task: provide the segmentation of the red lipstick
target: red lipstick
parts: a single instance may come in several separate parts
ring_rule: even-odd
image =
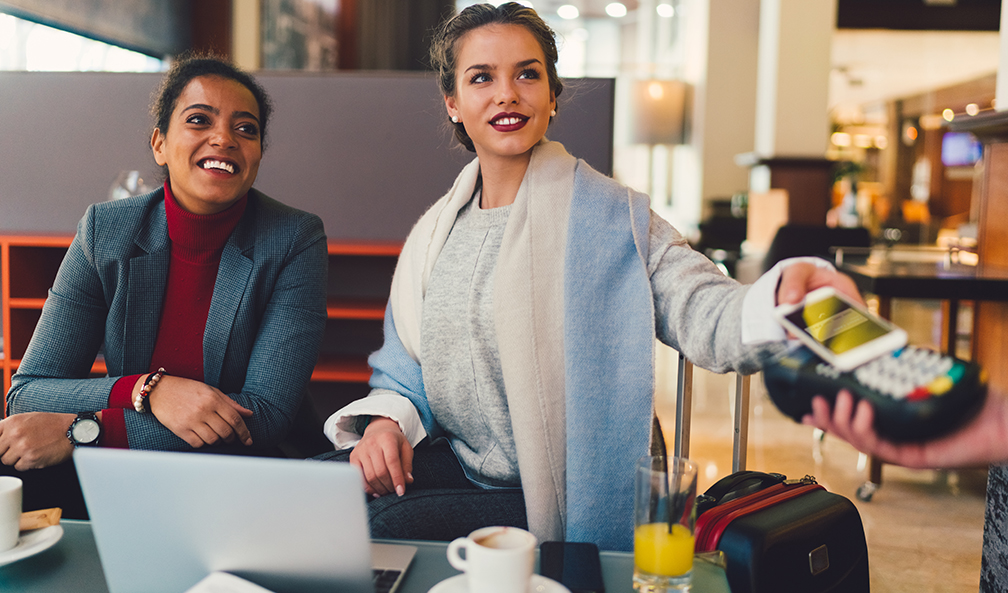
[[[524,127],[529,119],[529,117],[519,113],[499,113],[491,119],[490,124],[495,130],[502,132],[509,132],[518,130]]]

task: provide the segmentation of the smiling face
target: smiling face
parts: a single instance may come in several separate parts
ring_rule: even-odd
[[[262,154],[258,105],[251,91],[238,81],[217,76],[209,75],[195,78],[189,82],[176,101],[167,131],[155,128],[150,142],[157,164],[168,167],[170,189],[181,207],[194,214],[211,214],[223,211],[248,192],[256,178]]]
[[[486,164],[498,159],[529,159],[532,147],[545,136],[556,101],[547,79],[545,54],[535,38],[524,26],[491,24],[472,30],[458,41],[455,95],[444,97],[449,116],[456,117],[463,123],[481,161]]]

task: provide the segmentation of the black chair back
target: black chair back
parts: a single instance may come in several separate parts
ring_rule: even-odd
[[[808,256],[817,256],[832,261],[833,256],[830,252],[830,247],[871,247],[872,239],[868,229],[861,227],[852,228],[789,224],[781,227],[777,232],[764,258],[762,270],[767,271],[780,261],[791,257]]]

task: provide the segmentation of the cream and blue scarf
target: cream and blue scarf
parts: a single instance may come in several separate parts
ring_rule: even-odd
[[[654,384],[653,353],[655,332],[654,309],[647,268],[650,205],[648,197],[624,187],[568,154],[560,143],[544,141],[535,147],[505,230],[494,279],[494,300],[496,332],[530,530],[541,540],[589,541],[609,550],[632,550],[634,462],[648,451]],[[421,217],[406,241],[395,272],[385,323],[385,343],[368,361],[374,369],[370,386],[394,390],[412,400],[431,439],[442,433],[427,403],[420,364],[420,323],[424,297],[432,269],[461,208],[470,200],[480,175],[478,158],[464,168],[449,191]]]

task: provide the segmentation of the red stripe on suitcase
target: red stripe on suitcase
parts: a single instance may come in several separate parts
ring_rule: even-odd
[[[732,521],[739,517],[759,511],[816,489],[824,489],[820,484],[796,485],[777,484],[766,489],[718,506],[703,513],[697,521],[695,532],[698,536],[695,541],[695,552],[707,552],[715,550],[724,531]]]
[[[708,525],[715,522],[726,513],[734,509],[750,504],[754,501],[773,496],[785,488],[785,484],[779,483],[759,491],[713,507],[699,516],[696,523],[694,531],[696,535],[695,548],[696,552],[707,551],[712,551],[714,547],[707,547],[706,542],[710,532]]]

